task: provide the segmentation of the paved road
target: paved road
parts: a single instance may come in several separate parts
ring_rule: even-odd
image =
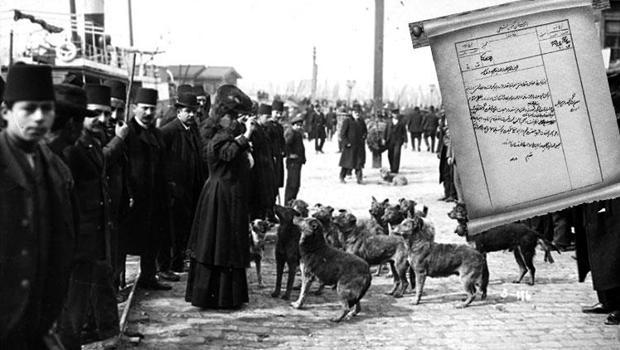
[[[458,277],[428,279],[420,306],[411,305],[412,295],[408,294],[398,300],[385,294],[391,287],[391,280],[382,276],[373,278],[372,285],[362,303],[362,312],[351,321],[335,325],[327,320],[340,310],[334,292],[328,289],[322,296],[310,296],[303,311],[292,309],[286,301],[269,297],[275,278],[272,244],[264,258],[264,289],[257,288],[254,266],[249,271],[250,303],[239,312],[199,310],[183,300],[186,276],[169,292],[138,292],[130,316],[129,330],[143,333],[145,337],[137,347],[141,349],[209,349],[213,348],[312,349],[520,349],[620,349],[620,327],[603,325],[603,315],[586,315],[580,312],[581,305],[593,304],[596,300],[590,280],[578,284],[573,253],[554,254],[556,264],[544,264],[541,252],[534,258],[537,269],[537,284],[533,286],[511,284],[518,271],[512,253],[496,252],[488,256],[491,277],[488,300],[477,300],[467,309],[454,308],[463,296]],[[353,182],[341,185],[338,181],[337,156],[333,144],[328,142],[325,154],[314,154],[312,145],[306,144],[309,160],[302,172],[302,188],[299,196],[312,204],[317,202],[351,210],[361,217],[367,217],[371,196],[392,201],[404,196],[428,205],[437,229],[437,242],[463,243],[453,232],[455,224],[444,215],[451,209],[451,205],[437,200],[441,195],[441,188],[437,183],[437,160],[434,154],[413,152],[409,149],[404,150],[402,168],[410,183],[404,187],[394,187],[380,183],[377,170],[366,168],[366,184],[361,186]]]

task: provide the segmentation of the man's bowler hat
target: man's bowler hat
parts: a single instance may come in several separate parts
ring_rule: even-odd
[[[180,107],[185,107],[195,109],[199,106],[198,104],[196,95],[192,93],[181,93],[177,98],[176,103],[175,101],[175,106]]]

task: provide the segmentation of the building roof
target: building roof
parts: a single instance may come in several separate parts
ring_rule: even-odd
[[[205,69],[198,75],[196,79],[200,80],[215,79],[220,79],[230,75],[233,75],[237,79],[243,78],[233,67],[227,66],[210,66]]]

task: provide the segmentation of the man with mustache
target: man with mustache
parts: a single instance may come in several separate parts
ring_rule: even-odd
[[[119,332],[119,325],[113,274],[113,256],[116,249],[113,245],[113,227],[110,214],[111,202],[106,174],[106,165],[110,159],[119,157],[122,151],[122,143],[116,143],[113,149],[104,150],[105,144],[105,126],[111,114],[110,87],[101,85],[86,85],[87,107],[93,113],[84,117],[82,133],[76,143],[65,151],[67,163],[71,170],[75,181],[79,212],[79,229],[76,253],[76,263],[73,267],[67,302],[63,310],[60,325],[62,342],[67,349],[79,349],[85,341],[102,340],[116,336]],[[88,314],[92,315],[86,329],[86,338],[81,334]],[[119,134],[121,138],[127,135]]]
[[[75,225],[71,201],[73,182],[69,169],[42,141],[55,119],[55,99],[50,66],[15,63],[9,70],[1,115],[8,121],[8,128],[0,133],[0,242],[4,242],[0,251],[0,277],[0,349],[41,349],[57,338],[48,332],[60,312],[66,293],[75,239]]]
[[[121,243],[128,250],[124,253],[140,255],[140,262],[141,272],[137,287],[153,290],[170,290],[172,286],[158,282],[156,275],[156,259],[163,235],[169,235],[168,218],[168,192],[167,188],[165,162],[166,147],[161,131],[155,127],[155,113],[158,97],[157,90],[146,88],[139,88],[136,94],[135,105],[133,109],[134,116],[129,122],[129,134],[125,141],[129,167],[127,183],[128,187],[123,202],[129,204],[129,211],[121,218],[120,227],[120,238],[127,241]]]

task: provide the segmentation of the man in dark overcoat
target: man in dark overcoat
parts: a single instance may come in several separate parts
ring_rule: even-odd
[[[196,131],[197,125],[194,120],[199,106],[196,95],[189,93],[185,93],[178,96],[176,104],[177,118],[167,124],[161,129],[166,148],[166,178],[169,186],[171,207],[170,218],[171,226],[170,230],[171,235],[164,237],[161,250],[158,256],[159,277],[169,280],[179,280],[174,272],[184,272],[185,252],[199,194],[205,180],[202,161],[200,153],[200,140]]]
[[[318,155],[318,153],[323,153],[323,147],[325,142],[326,136],[326,119],[324,114],[318,109],[318,105],[315,105],[312,110],[312,114],[313,116],[311,120],[312,122],[312,127],[313,135],[315,139],[315,151]]]
[[[273,210],[273,206],[277,193],[277,188],[275,182],[272,149],[268,135],[266,126],[268,118],[271,116],[271,106],[266,104],[260,104],[258,110],[257,124],[250,140],[252,144],[251,154],[254,160],[254,165],[251,170],[249,206],[250,210],[250,220],[267,218],[275,221]]]
[[[417,150],[419,152],[420,150],[421,140],[423,132],[422,121],[422,115],[418,106],[416,106],[408,117],[407,123],[407,127],[411,137],[411,145],[413,151]]]
[[[305,154],[305,150],[303,142],[303,131],[302,133],[303,118],[299,115],[291,120],[291,126],[286,131],[284,135],[285,139],[286,165],[287,169],[287,178],[284,199],[285,197],[285,204],[288,204],[292,200],[296,199],[301,183],[301,168],[306,161]]]
[[[435,152],[435,146],[437,131],[439,124],[439,118],[435,110],[434,106],[430,106],[430,110],[422,116],[422,124],[424,141],[427,147],[427,151],[431,152]]]
[[[65,150],[67,162],[74,178],[79,211],[79,223],[76,253],[76,263],[73,267],[67,300],[60,321],[60,331],[63,343],[67,349],[79,349],[84,341],[83,326],[90,314],[89,321],[86,331],[89,340],[103,340],[116,336],[120,332],[118,314],[116,304],[116,288],[114,284],[115,277],[113,267],[116,262],[118,250],[118,233],[113,226],[110,209],[111,205],[106,167],[108,161],[115,162],[123,153],[122,135],[119,142],[114,144],[104,152],[105,140],[105,124],[111,113],[110,98],[110,88],[107,86],[86,84],[85,88],[88,102],[87,108],[93,112],[84,118],[82,134],[75,144]]]
[[[275,183],[277,188],[276,197],[277,197],[280,188],[284,187],[284,162],[285,150],[284,129],[279,121],[282,116],[284,105],[282,101],[274,100],[272,104],[272,113],[271,117],[266,124],[272,150],[272,154],[274,161]],[[274,205],[276,201],[274,197]]]
[[[341,182],[344,183],[346,175],[354,168],[356,176],[358,184],[363,183],[363,177],[362,170],[365,164],[365,141],[367,134],[367,128],[365,122],[361,117],[361,105],[354,105],[350,115],[347,116],[343,121],[340,132],[340,137],[343,147],[339,165],[341,169],[339,177]]]
[[[9,125],[0,134],[0,277],[0,349],[44,349],[49,342],[54,343],[59,338],[49,332],[61,309],[66,293],[73,255],[77,223],[72,208],[73,180],[69,169],[46,145],[40,142],[49,130],[54,120],[54,92],[52,82],[51,67],[42,65],[27,65],[17,63],[9,69],[2,113]]]
[[[120,230],[121,234],[121,239],[126,240],[127,253],[140,255],[140,263],[141,271],[138,287],[146,289],[159,290],[169,290],[172,286],[158,282],[156,275],[156,257],[160,246],[162,235],[168,234],[169,223],[167,214],[168,206],[168,192],[165,174],[165,143],[160,130],[155,127],[155,110],[157,102],[157,90],[146,88],[141,88],[137,90],[135,101],[134,116],[129,122],[129,134],[125,142],[126,149],[129,161],[128,182],[128,190],[122,202],[129,204],[129,210],[121,220]]]
[[[388,159],[390,166],[390,173],[399,173],[401,153],[402,146],[407,143],[407,139],[406,126],[404,121],[398,112],[399,112],[398,108],[389,111],[390,118],[387,122],[384,132],[384,139],[387,145]]]
[[[620,324],[620,238],[618,234],[620,230],[620,198],[610,200],[585,204],[573,209],[573,217],[576,239],[576,253],[578,264],[579,279],[582,283],[589,271],[592,275],[593,286],[597,293],[599,303],[593,306],[583,308],[583,312],[608,314],[604,324],[615,325]]]

